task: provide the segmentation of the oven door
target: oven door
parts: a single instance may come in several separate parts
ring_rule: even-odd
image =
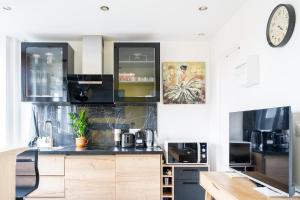
[[[167,144],[167,163],[170,164],[182,164],[184,163],[189,164],[198,163],[199,161],[199,143],[193,142],[187,142],[183,143],[173,142],[175,143],[170,142],[168,143]]]

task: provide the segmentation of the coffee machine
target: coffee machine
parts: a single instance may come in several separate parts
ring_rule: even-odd
[[[144,139],[146,139],[145,134],[144,132],[140,130],[141,131],[137,131],[135,134],[135,147],[138,148],[144,148],[146,144],[146,140]]]

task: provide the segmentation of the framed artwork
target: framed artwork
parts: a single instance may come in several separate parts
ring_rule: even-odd
[[[164,62],[163,65],[163,104],[203,104],[206,102],[205,85],[206,87],[205,66],[205,62]]]

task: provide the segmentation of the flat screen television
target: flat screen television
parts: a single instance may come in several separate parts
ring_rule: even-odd
[[[229,115],[229,152],[230,168],[231,168],[249,177],[250,179],[275,191],[282,194],[287,194],[291,197],[295,192],[295,188],[293,184],[293,158],[292,151],[293,137],[292,120],[291,107],[278,107],[272,108],[237,112],[231,112]]]

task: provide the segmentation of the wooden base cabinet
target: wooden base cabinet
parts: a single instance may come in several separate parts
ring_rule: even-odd
[[[29,199],[38,200],[49,200],[47,199],[55,200],[59,200],[64,199],[65,195],[65,182],[64,169],[65,165],[64,160],[64,156],[62,155],[39,155],[39,158],[38,165],[40,177],[39,184],[38,188],[28,195],[27,196],[26,200],[31,200]]]
[[[116,155],[116,200],[131,200],[135,199],[142,200],[160,200],[160,186],[161,182],[160,178],[161,170],[161,155]]]
[[[76,200],[80,199],[85,200],[115,200],[115,184],[115,156],[67,156],[65,160],[65,200]]]

